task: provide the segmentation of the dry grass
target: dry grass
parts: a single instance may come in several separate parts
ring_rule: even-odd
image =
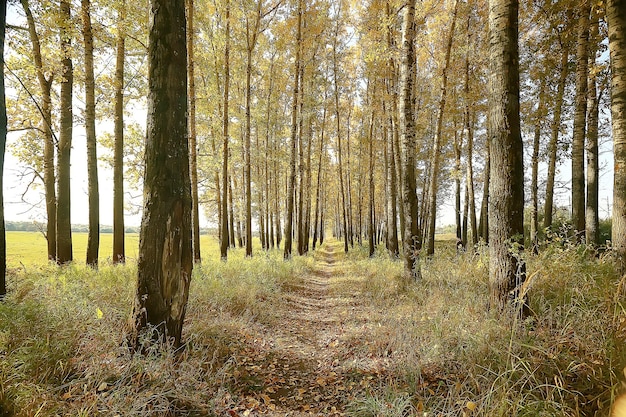
[[[335,254],[330,295],[353,294],[355,313],[340,314],[343,325],[327,338],[341,342],[335,349],[347,370],[344,377],[371,383],[361,396],[341,400],[349,405],[340,412],[353,416],[606,416],[611,399],[621,388],[620,378],[626,362],[626,317],[619,279],[609,258],[598,258],[583,248],[554,245],[527,260],[529,276],[533,278],[529,296],[535,319],[520,323],[511,318],[499,316],[487,310],[488,260],[485,249],[459,254],[448,243],[440,243],[435,260],[423,260],[423,280],[407,286],[400,280],[402,264],[381,251],[371,260],[363,249]],[[282,295],[298,287],[324,256],[323,252],[284,263],[281,252],[256,253],[254,259],[244,259],[242,249],[231,252],[228,263],[219,262],[215,246],[210,244],[202,266],[195,268],[185,329],[185,349],[177,353],[167,349],[150,351],[144,356],[131,356],[122,344],[136,279],[136,266],[103,266],[96,272],[79,265],[60,268],[51,265],[29,266],[13,271],[9,297],[0,306],[0,415],[37,416],[189,416],[222,415],[243,399],[235,393],[245,391],[233,377],[246,351],[268,341],[259,339],[285,325],[277,311],[290,311]]]

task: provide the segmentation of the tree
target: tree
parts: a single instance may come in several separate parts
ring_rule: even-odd
[[[585,183],[584,154],[586,130],[586,125],[588,86],[588,57],[590,4],[585,0],[580,7],[578,25],[576,76],[576,90],[572,146],[572,223],[578,239],[583,240],[585,231]]]
[[[303,0],[298,0],[297,11],[297,22],[295,51],[294,70],[293,74],[294,78],[294,83],[291,114],[290,157],[290,161],[289,174],[287,188],[287,216],[285,220],[285,231],[284,236],[285,240],[284,249],[284,259],[288,259],[291,257],[293,232],[294,205],[294,200],[296,176],[297,135],[298,127],[298,105],[299,99],[301,55],[302,43],[302,26]]]
[[[612,126],[614,149],[614,177],[612,237],[614,248],[618,257],[619,267],[622,273],[626,272],[626,0],[608,0],[606,12],[609,30],[609,43],[612,79],[611,84],[611,104]]]
[[[201,263],[200,242],[198,180],[197,153],[196,118],[196,100],[195,77],[194,46],[194,0],[187,0],[185,4],[187,16],[187,57],[189,112],[189,139],[190,161],[190,173],[193,205],[192,212],[193,244],[194,262]]]
[[[407,278],[419,279],[421,274],[419,264],[418,241],[418,203],[416,191],[415,158],[416,138],[414,115],[414,102],[413,87],[415,71],[415,51],[414,42],[416,34],[415,19],[415,0],[409,0],[405,8],[403,28],[401,77],[400,124],[402,142],[403,186],[405,222],[405,233],[403,242],[404,272]]]
[[[113,177],[113,264],[125,263],[125,232],[124,209],[124,96],[125,40],[125,28],[126,7],[125,0],[121,0],[118,8],[116,46],[116,59],[114,89],[115,89],[114,100],[114,146]]]
[[[488,134],[491,139],[490,146],[491,159],[489,205],[490,272],[489,276],[491,300],[492,307],[503,310],[507,307],[509,297],[513,290],[516,302],[524,302],[519,299],[525,279],[525,264],[519,256],[523,246],[524,182],[523,149],[520,127],[519,104],[519,89],[518,8],[518,0],[489,0],[489,54],[490,62],[489,85],[489,104],[490,108]]]
[[[90,0],[81,0],[81,13],[83,28],[84,48],[85,70],[85,101],[86,105],[85,114],[85,123],[87,147],[88,175],[89,220],[88,239],[86,259],[86,264],[95,268],[98,264],[99,242],[99,198],[97,156],[95,86],[93,54],[94,47],[90,11]]]
[[[144,211],[141,225],[138,266],[138,285],[133,311],[133,326],[130,343],[136,352],[140,347],[139,335],[144,329],[152,332],[151,337],[159,341],[172,343],[175,348],[180,346],[193,264],[191,225],[192,202],[190,181],[187,112],[187,82],[185,0],[150,0],[151,18],[148,55],[149,65],[148,120],[145,157],[146,161],[144,177]]]
[[[591,23],[589,59],[588,101],[587,130],[587,142],[585,147],[587,158],[587,170],[586,174],[587,184],[585,223],[585,235],[586,243],[590,245],[595,245],[599,243],[599,217],[598,213],[599,197],[599,151],[598,147],[599,125],[599,104],[597,84],[597,76],[598,68],[596,65],[596,58],[599,18],[595,17]]]
[[[226,24],[225,31],[226,41],[224,51],[224,59],[223,114],[223,149],[222,172],[222,181],[223,197],[222,197],[220,235],[221,235],[220,246],[220,251],[221,259],[226,260],[229,244],[229,229],[232,234],[232,226],[229,228],[228,207],[229,173],[228,169],[229,137],[229,98],[230,76],[230,65],[229,61],[230,55],[230,2],[227,0],[225,16]]]
[[[70,169],[70,157],[72,142],[73,111],[72,107],[73,75],[71,37],[71,33],[69,29],[69,24],[71,17],[71,4],[69,0],[60,0],[60,42],[62,57],[62,75],[60,97],[60,131],[58,147],[57,164],[58,173],[57,182],[57,222],[56,226],[57,242],[57,263],[64,264],[71,262],[73,258],[71,230]]]
[[[442,128],[447,93],[448,73],[450,58],[454,37],[455,26],[458,8],[458,0],[455,0],[446,47],[442,73],[441,92],[437,109],[437,117],[431,157],[431,170],[429,190],[428,215],[428,221],[426,239],[426,248],[427,256],[432,256],[434,253],[435,229],[436,221],[437,201],[438,181]]]
[[[4,71],[4,52],[6,25],[6,10],[7,2],[3,1],[0,5],[0,302],[6,296],[6,240],[5,231],[3,182],[4,172],[4,161],[7,130],[7,116],[5,94]]]
[[[46,234],[48,253],[48,260],[57,260],[57,239],[56,235],[57,207],[55,161],[55,144],[56,140],[52,128],[52,103],[51,94],[54,72],[45,70],[41,48],[41,44],[34,17],[28,0],[20,0],[27,20],[29,35],[32,46],[32,53],[41,96],[40,102],[41,120],[41,129],[44,135],[43,168],[43,178],[45,193],[47,221]]]

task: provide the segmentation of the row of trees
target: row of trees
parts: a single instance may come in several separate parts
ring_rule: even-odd
[[[8,64],[15,96],[10,99],[10,128],[26,130],[16,151],[43,185],[48,216],[49,257],[62,264],[72,259],[69,219],[69,156],[74,118],[83,121],[87,132],[91,223],[87,263],[97,266],[97,120],[114,119],[114,131],[110,143],[115,195],[115,261],[123,261],[123,178],[144,176],[144,212],[139,264],[140,290],[135,314],[137,328],[150,323],[166,323],[168,335],[179,337],[191,270],[186,242],[193,240],[193,258],[199,262],[199,206],[220,225],[221,257],[227,259],[229,246],[245,244],[247,256],[252,256],[252,222],[256,221],[263,249],[284,244],[285,259],[291,257],[294,238],[300,255],[322,240],[327,223],[343,241],[345,250],[367,237],[371,254],[383,242],[393,257],[403,254],[407,277],[419,277],[419,254],[433,255],[436,214],[445,192],[455,192],[458,238],[463,242],[490,241],[493,303],[503,308],[510,290],[522,288],[524,268],[517,253],[523,245],[524,180],[522,132],[531,132],[531,240],[536,247],[539,237],[539,161],[547,162],[544,226],[552,224],[557,161],[567,156],[563,131],[572,120],[572,221],[579,238],[597,242],[599,109],[609,77],[598,59],[608,30],[611,51],[613,136],[615,150],[614,247],[624,260],[624,183],[619,168],[623,162],[623,20],[623,0],[608,2],[533,2],[522,7],[521,31],[528,34],[519,42],[517,1],[472,1],[426,2],[416,9],[414,1],[376,0],[357,5],[344,1],[223,0],[199,5],[187,0],[185,15],[153,0],[149,41],[144,7],[119,1],[80,1],[80,22],[70,13],[79,7],[63,0],[58,3],[19,1],[25,25],[10,25]],[[148,90],[148,121],[145,150],[124,117]],[[85,95],[80,105],[72,92],[74,75]],[[483,196],[478,217],[475,201],[481,187]],[[585,146],[588,160],[586,179],[583,171]],[[170,275],[158,279],[154,266]],[[80,118],[71,112],[83,106]]]

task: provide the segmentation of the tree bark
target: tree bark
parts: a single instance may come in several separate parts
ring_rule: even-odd
[[[93,58],[93,38],[90,13],[90,0],[81,0],[81,5],[84,43],[85,49],[84,53],[85,63],[85,123],[87,147],[88,177],[89,219],[88,239],[86,259],[87,265],[97,268],[98,264],[99,242],[99,199],[97,145],[96,131],[95,86]]]
[[[150,0],[151,18],[148,55],[149,69],[148,119],[146,145],[146,164],[144,178],[144,209],[140,235],[138,267],[138,285],[133,312],[134,326],[130,342],[136,352],[141,348],[139,334],[146,329],[155,341],[171,343],[176,349],[181,345],[182,331],[189,291],[193,262],[191,225],[192,201],[190,181],[187,112],[187,82],[185,0]]]
[[[294,84],[292,102],[291,127],[291,142],[290,165],[290,172],[288,180],[287,195],[287,217],[285,220],[285,232],[284,259],[291,258],[293,233],[294,201],[296,174],[297,136],[298,124],[298,112],[300,80],[300,75],[302,40],[302,14],[303,0],[298,0],[297,13],[297,27],[295,51],[294,70],[293,74],[294,78]]]
[[[320,207],[322,199],[321,192],[322,186],[321,182],[322,176],[322,166],[324,150],[324,141],[327,112],[327,91],[325,88],[324,93],[324,97],[322,115],[322,119],[320,131],[320,139],[319,154],[317,176],[316,198],[314,222],[314,227],[312,249],[315,250],[317,241],[319,235],[321,238],[321,231],[318,227],[318,222],[321,212],[321,207]]]
[[[226,0],[226,7],[225,15],[226,25],[225,32],[226,42],[224,52],[224,81],[223,102],[223,138],[222,181],[223,199],[222,197],[221,216],[222,223],[221,226],[220,255],[222,260],[226,260],[228,255],[229,239],[228,195],[229,185],[228,165],[229,149],[229,97],[230,75],[229,54],[230,56],[230,1]],[[230,228],[232,232],[232,224]]]
[[[598,194],[599,192],[599,165],[598,142],[598,124],[599,114],[597,85],[596,80],[595,63],[597,47],[598,27],[599,22],[596,20],[591,24],[589,59],[589,66],[592,70],[589,72],[588,91],[587,142],[586,146],[587,162],[587,190],[585,222],[586,228],[585,236],[587,245],[596,245],[600,243],[598,234],[599,224],[598,208],[599,202]]]
[[[553,220],[554,202],[554,191],[556,171],[556,165],[558,153],[558,144],[561,127],[561,122],[563,101],[568,74],[569,49],[562,44],[559,82],[557,89],[557,94],[554,102],[555,104],[550,141],[548,147],[548,165],[546,185],[546,194],[544,206],[544,220],[543,224],[544,228],[551,227]]]
[[[545,112],[544,107],[544,92],[545,88],[544,84],[544,80],[541,80],[538,95],[538,105],[535,116],[535,121],[533,140],[533,147],[531,163],[532,168],[531,183],[530,189],[531,193],[531,208],[530,231],[530,242],[533,254],[538,254],[539,250],[538,227],[538,175],[541,128]]]
[[[116,49],[115,87],[114,132],[113,201],[113,264],[125,263],[125,232],[124,209],[124,163],[123,159],[124,153],[124,98],[123,94],[124,88],[125,46],[125,1],[122,0],[119,6],[118,13]]]
[[[441,94],[437,110],[436,128],[433,141],[429,193],[430,198],[428,208],[428,227],[426,237],[426,255],[431,257],[434,253],[435,231],[436,222],[437,202],[438,182],[442,127],[447,94],[448,72],[453,41],[458,7],[458,0],[455,0],[450,29],[448,36],[442,75]]]
[[[47,243],[48,260],[52,261],[56,261],[57,257],[56,252],[57,242],[56,235],[57,209],[55,159],[55,150],[56,146],[54,134],[52,130],[51,97],[52,82],[54,78],[53,74],[46,76],[46,71],[44,67],[39,36],[37,32],[34,18],[32,14],[28,0],[20,0],[25,13],[27,21],[30,40],[32,45],[33,59],[35,64],[39,86],[41,91],[41,109],[42,115],[41,129],[44,133],[44,149],[43,168],[47,221],[46,235]]]
[[[395,155],[393,143],[394,142],[393,123],[391,115],[389,114],[385,138],[386,137],[385,143],[387,156],[386,161],[387,180],[386,184],[387,188],[387,210],[388,214],[387,237],[387,248],[390,255],[396,259],[399,255],[398,226],[397,217],[398,219],[397,205],[398,199],[397,195],[396,166]]]
[[[589,21],[590,7],[588,3],[584,2],[581,7],[578,25],[576,79],[576,92],[573,127],[572,150],[572,223],[578,241],[583,240],[585,231],[585,182],[584,149],[585,145],[588,86],[588,54],[589,32]]]
[[[488,131],[491,141],[491,175],[489,208],[490,266],[489,280],[490,284],[491,306],[503,312],[512,300],[521,313],[525,314],[526,294],[522,291],[525,278],[525,263],[519,256],[523,248],[523,226],[524,182],[523,147],[520,128],[519,97],[518,4],[517,0],[489,0],[489,57],[490,61],[489,88],[490,109]]]
[[[609,43],[612,79],[611,84],[611,108],[614,149],[614,181],[613,204],[612,239],[614,249],[618,258],[618,266],[622,274],[626,272],[626,0],[609,0],[606,11],[609,28]]]
[[[6,294],[6,244],[3,185],[4,181],[4,163],[6,142],[7,130],[7,119],[6,100],[4,76],[0,77],[0,301],[3,300]],[[5,0],[0,6],[0,57],[3,57],[0,61],[0,74],[4,74],[4,57],[5,45],[6,23],[6,9],[7,3]]]
[[[481,204],[481,210],[479,224],[479,236],[487,245],[489,242],[489,196],[491,173],[490,175],[491,167],[491,154],[490,149],[491,149],[489,136],[486,137],[486,154],[483,176],[483,194]]]
[[[73,260],[71,228],[70,167],[70,157],[72,142],[73,113],[72,107],[73,73],[71,54],[71,35],[68,27],[71,17],[71,5],[69,0],[60,0],[60,15],[61,19],[60,32],[60,43],[62,54],[62,78],[60,96],[60,131],[57,160],[58,175],[57,180],[57,223],[56,227],[57,239],[57,264],[67,264]]]
[[[338,64],[337,47],[339,31],[339,16],[337,16],[337,20],[333,42],[333,74],[334,90],[335,112],[337,142],[338,164],[338,172],[340,184],[341,204],[341,208],[343,224],[344,252],[348,252],[349,235],[346,201],[346,193],[343,174],[343,166],[342,143],[340,108],[340,94],[338,80]]]
[[[375,235],[376,231],[375,226],[375,189],[374,170],[375,166],[374,157],[374,138],[373,134],[374,130],[375,114],[374,106],[372,104],[372,109],[368,133],[368,137],[369,141],[368,145],[369,155],[369,173],[368,177],[369,185],[369,199],[368,222],[368,234],[369,256],[373,257],[375,250]]]
[[[415,101],[413,93],[413,89],[415,66],[415,54],[414,41],[416,36],[415,17],[415,0],[408,0],[405,10],[403,26],[402,53],[401,80],[400,121],[400,127],[402,142],[403,186],[405,221],[405,235],[403,243],[404,269],[404,274],[407,279],[419,279],[421,276],[418,247],[418,203],[416,191],[415,158],[416,140],[415,123],[413,115]]]
[[[194,36],[194,0],[185,0],[187,23],[186,33],[187,51],[188,100],[189,138],[191,194],[192,194],[192,222],[193,252],[194,262],[201,263],[200,242],[199,203],[198,186],[197,149],[196,118],[196,100],[195,77]]]

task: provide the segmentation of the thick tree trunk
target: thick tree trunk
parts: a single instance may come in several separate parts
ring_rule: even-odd
[[[585,230],[585,186],[584,153],[586,130],[588,75],[588,54],[590,5],[585,1],[581,6],[578,24],[576,79],[576,92],[574,113],[572,147],[572,224],[578,240],[583,241]]]
[[[28,0],[20,0],[25,13],[27,21],[29,34],[32,46],[33,58],[35,65],[39,85],[41,92],[41,129],[44,134],[44,143],[43,170],[47,219],[47,227],[46,231],[48,260],[56,261],[56,226],[57,210],[55,158],[56,139],[52,131],[51,96],[52,83],[54,78],[53,74],[46,76],[46,70],[44,69],[39,36],[36,29],[34,17],[33,17]]]
[[[199,199],[198,190],[197,149],[196,120],[196,100],[195,77],[194,36],[194,0],[186,0],[185,3],[187,19],[186,37],[187,47],[187,66],[188,88],[189,149],[190,155],[190,173],[192,200],[192,224],[193,250],[194,262],[201,263],[200,242]]]
[[[618,258],[618,265],[622,273],[626,272],[626,0],[609,0],[606,13],[609,27],[609,43],[612,79],[611,84],[611,108],[614,149],[614,179],[612,236],[613,246]]]
[[[220,250],[220,254],[222,261],[227,259],[230,240],[229,230],[232,232],[232,224],[229,229],[228,205],[229,175],[228,176],[229,138],[229,102],[230,70],[229,60],[230,52],[230,1],[226,0],[226,6],[225,17],[226,23],[225,34],[226,40],[224,52],[224,71],[223,104],[223,116],[222,120],[223,124],[222,175],[222,186],[223,194],[221,210],[221,218],[222,222],[220,226],[221,231]]]
[[[598,208],[599,176],[598,132],[599,109],[597,93],[596,75],[595,71],[589,71],[588,98],[587,139],[586,149],[587,157],[587,191],[585,220],[586,228],[585,236],[587,245],[596,245],[600,243],[598,234],[599,224]],[[589,59],[589,66],[593,69],[595,65],[597,47],[598,27],[599,22],[595,20],[591,27]]]
[[[454,35],[458,6],[458,0],[455,0],[450,29],[449,31],[442,74],[441,93],[437,109],[436,128],[433,142],[430,177],[428,215],[428,222],[426,238],[426,255],[431,257],[434,253],[435,231],[437,211],[437,203],[438,183],[440,154],[443,119],[445,108],[447,94],[448,70],[450,62],[450,58]]]
[[[555,105],[550,140],[548,147],[548,165],[546,185],[546,194],[544,206],[544,216],[543,227],[546,228],[552,225],[554,207],[554,191],[556,172],[556,167],[558,152],[558,144],[561,127],[561,121],[563,102],[568,74],[569,49],[564,45],[562,46],[559,81],[557,89],[557,94],[555,98],[554,105]]]
[[[300,81],[300,75],[302,40],[302,26],[303,0],[299,0],[297,10],[297,29],[295,50],[294,73],[294,85],[292,101],[291,130],[290,175],[289,173],[287,192],[287,217],[285,220],[285,232],[284,259],[288,259],[291,257],[293,236],[294,200],[296,176],[297,135],[298,125],[298,108]]]
[[[144,209],[140,235],[138,266],[138,284],[133,313],[134,326],[130,341],[135,351],[145,347],[140,346],[140,333],[147,330],[155,341],[171,343],[176,348],[180,347],[193,264],[192,241],[192,203],[189,164],[187,109],[186,33],[184,0],[151,0],[151,19],[148,56],[149,70],[148,120],[146,144],[146,164],[144,178]]]
[[[398,219],[397,205],[398,199],[397,195],[396,166],[395,155],[393,143],[394,139],[392,117],[388,117],[387,131],[385,143],[386,149],[386,162],[387,180],[386,184],[387,188],[387,210],[388,214],[387,237],[387,246],[390,256],[397,258],[399,255],[398,228],[397,217]]]
[[[524,181],[523,146],[520,128],[519,101],[518,0],[489,0],[489,57],[491,65],[489,77],[490,98],[490,108],[488,134],[491,139],[491,175],[489,208],[490,264],[490,281],[491,306],[502,311],[508,306],[513,294],[515,306],[521,313],[525,313],[526,295],[523,291],[523,285],[526,277],[524,261],[519,256],[523,248]]]
[[[405,10],[403,27],[401,80],[400,121],[400,128],[402,139],[403,184],[405,223],[405,235],[403,243],[404,269],[404,274],[407,279],[419,279],[421,276],[418,247],[418,203],[416,191],[415,157],[416,141],[415,122],[413,117],[414,103],[413,89],[415,66],[415,54],[414,41],[416,36],[415,17],[415,0],[408,0]]]
[[[83,29],[85,66],[85,123],[87,147],[89,215],[89,225],[86,264],[95,268],[98,264],[99,242],[99,189],[98,185],[97,152],[95,98],[95,86],[93,56],[93,38],[90,13],[90,0],[81,0],[81,5]]]
[[[124,100],[123,92],[124,86],[125,48],[125,2],[123,1],[119,4],[118,14],[116,48],[115,90],[114,133],[113,189],[113,264],[125,263],[125,232],[124,209]]]
[[[72,142],[73,122],[72,98],[73,82],[73,71],[71,55],[71,37],[68,26],[71,18],[71,5],[69,0],[60,0],[60,9],[61,24],[60,29],[60,43],[63,56],[62,61],[62,76],[60,96],[60,133],[58,146],[57,165],[58,170],[57,185],[57,264],[67,264],[73,260],[71,228],[70,167],[70,158]]]

